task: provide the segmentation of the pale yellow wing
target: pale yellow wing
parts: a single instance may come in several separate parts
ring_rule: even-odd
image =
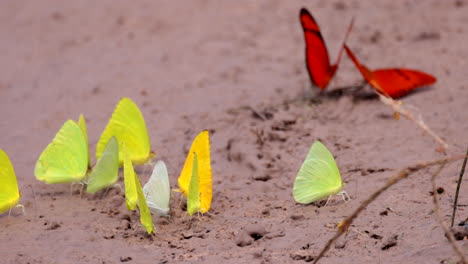
[[[83,115],[84,114],[80,114],[78,122],[78,124],[82,131],[86,141],[86,144],[88,152],[88,168],[92,167],[91,166],[91,158],[89,148],[89,141],[88,137],[86,121]]]
[[[88,149],[86,140],[82,131],[76,122],[72,120],[68,120],[61,128],[52,141],[41,154],[36,163],[35,170],[34,172],[37,179],[49,183],[70,183],[82,181],[86,174],[88,167]]]

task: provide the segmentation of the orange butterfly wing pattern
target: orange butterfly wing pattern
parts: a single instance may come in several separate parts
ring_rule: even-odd
[[[433,76],[420,71],[413,70],[409,69],[399,68],[395,68],[393,69],[383,69],[374,71],[376,82],[380,85],[381,89],[393,99],[402,97],[406,95],[413,90],[419,87],[430,85],[436,82],[436,78]]]
[[[414,70],[401,68],[385,69],[381,69],[373,71],[370,70],[359,62],[351,50],[345,44],[344,47],[346,52],[363,76],[366,81],[375,89],[380,93],[389,97],[396,99],[404,96],[413,90],[420,87],[432,84],[436,82],[436,78],[433,76],[423,72]]]
[[[312,83],[318,87],[323,91],[328,85],[331,79],[334,75],[337,69],[343,50],[341,49],[335,64],[331,66],[327,49],[319,27],[312,15],[303,7],[300,12],[300,20],[304,32],[306,65]],[[352,27],[352,21],[345,36],[345,41]]]

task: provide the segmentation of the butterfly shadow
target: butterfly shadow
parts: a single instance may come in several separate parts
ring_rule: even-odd
[[[420,93],[424,93],[432,90],[435,88],[431,85],[425,85],[427,86],[418,87],[417,89],[413,90],[408,94],[403,97],[408,98]]]
[[[367,86],[367,82],[364,81],[355,85],[352,85],[337,87],[323,91],[315,88],[317,87],[312,87],[312,89],[307,89],[303,91],[297,96],[290,100],[285,101],[284,104],[295,103],[301,103],[320,104],[326,101],[335,101],[340,99],[343,97],[351,97],[354,103],[357,103],[363,101],[375,100],[378,99],[378,95],[374,90],[363,89]]]
[[[317,97],[326,99],[331,100],[338,100],[344,97],[351,97],[354,103],[357,103],[362,101],[377,100],[379,95],[372,91],[365,89],[368,84],[364,82],[359,84],[347,86],[337,87],[331,90],[324,92],[319,93]]]

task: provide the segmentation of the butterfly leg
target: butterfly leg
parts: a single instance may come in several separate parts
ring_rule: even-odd
[[[331,199],[333,195],[330,195],[327,200],[327,201],[324,206],[325,208]]]
[[[82,182],[78,183],[81,185],[80,192],[80,198],[82,198],[84,192],[84,188],[85,184]]]
[[[8,218],[10,218],[12,210],[13,210],[13,208],[21,207],[23,215],[25,216],[26,215],[25,208],[23,205],[20,204],[16,205],[16,206],[9,209]]]
[[[100,200],[101,198],[101,200],[106,196],[107,196],[108,191],[109,193],[110,187],[108,187],[104,190],[106,191],[101,192]]]
[[[15,206],[15,208],[20,207],[22,210],[23,215],[25,216],[26,214],[25,207],[23,205],[19,204]]]
[[[342,191],[338,193],[342,198],[345,203],[346,203],[351,200],[351,199],[347,193],[346,191]]]
[[[119,189],[120,193],[124,193],[124,191],[121,185],[117,183],[116,182],[113,186],[112,184],[112,188],[114,188]]]
[[[197,212],[196,214],[198,221],[202,222],[200,221],[202,221],[200,212]]]

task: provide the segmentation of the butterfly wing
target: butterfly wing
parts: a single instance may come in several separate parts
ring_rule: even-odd
[[[189,187],[187,199],[187,209],[188,215],[193,215],[194,213],[199,212],[201,208],[200,193],[199,186],[200,188],[199,175],[197,153],[193,153],[192,171],[192,175],[191,175]]]
[[[10,160],[7,154],[0,148],[0,214],[8,210],[17,205],[20,197],[20,194],[14,169]]]
[[[348,55],[354,63],[365,79],[370,85],[380,93],[394,99],[404,96],[413,90],[419,87],[432,84],[436,82],[436,78],[433,76],[419,71],[407,69],[382,69],[374,71],[370,70],[359,62],[351,50],[345,45],[345,49]]]
[[[320,88],[320,89],[324,91],[333,76],[337,68],[337,65],[331,66],[327,49],[319,27],[312,15],[303,7],[300,12],[300,19],[304,34],[305,46],[306,46],[305,50],[306,64],[310,78],[313,84]]]
[[[126,153],[126,149],[125,144],[121,144],[121,149],[123,149],[123,161],[124,179],[125,191],[126,205],[128,210],[132,211],[136,209],[138,198],[135,182],[135,173],[132,162]]]
[[[338,193],[342,187],[342,183],[340,173],[332,154],[329,151],[320,141],[316,141],[312,146],[296,177],[293,189],[293,196],[296,202],[305,204],[317,201],[331,195]]]
[[[430,85],[436,82],[436,78],[433,76],[423,72],[409,69],[399,68],[392,69],[382,69],[374,71],[374,75],[375,83],[379,86],[378,90],[382,90],[389,96],[394,99],[399,98],[406,95],[410,92],[415,89],[423,86]]]
[[[87,129],[86,121],[83,115],[81,114],[80,114],[78,122],[78,125],[81,129],[85,138],[87,148],[88,156],[88,168],[92,167],[91,166],[91,158],[89,148],[89,143]]]
[[[140,213],[140,221],[146,230],[148,234],[154,233],[154,228],[152,220],[152,217],[145,198],[138,176],[135,172],[134,175],[134,179],[138,201],[138,205]]]
[[[119,158],[119,150],[117,141],[115,137],[111,137],[103,153],[97,162],[94,168],[89,176],[89,181],[87,185],[87,193],[95,193],[113,184],[118,180]]]
[[[115,136],[120,145],[125,142],[127,154],[134,164],[143,164],[151,158],[150,147],[150,141],[145,121],[141,112],[135,103],[128,98],[123,97],[119,102],[115,109],[109,122],[101,135],[96,147],[96,158],[98,159],[102,154],[107,143],[112,136]],[[122,150],[119,150],[119,164],[123,164],[123,155]]]
[[[170,199],[170,186],[168,174],[166,164],[162,161],[158,161],[154,167],[151,177],[145,185],[143,189],[144,195],[146,197],[148,206],[156,211],[160,215],[167,215],[170,209],[169,207]]]
[[[72,120],[67,120],[52,141],[41,154],[36,164],[34,173],[37,179],[49,183],[59,183],[80,182],[86,175],[88,164],[88,148],[86,139],[80,127]]]
[[[210,209],[212,198],[212,174],[210,152],[210,145],[209,132],[206,129],[197,135],[192,144],[188,154],[181,173],[178,179],[179,189],[187,196],[192,173],[193,161],[193,153],[197,152],[199,182],[200,200],[201,200],[200,211],[202,213],[206,213]]]

